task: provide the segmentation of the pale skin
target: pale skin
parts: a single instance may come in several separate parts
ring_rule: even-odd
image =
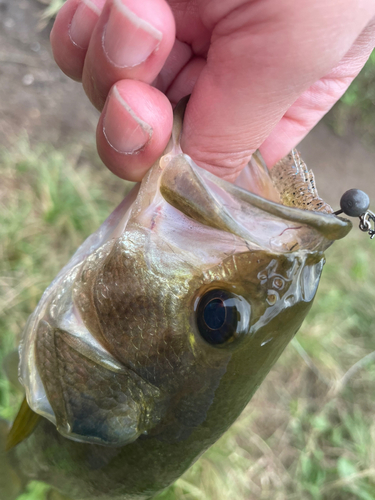
[[[201,166],[230,181],[234,181],[249,160],[254,150],[260,148],[269,168],[297,145],[342,95],[364,65],[375,45],[375,0],[168,0],[67,0],[57,17],[50,37],[56,61],[62,70],[73,79],[81,81],[90,100],[101,112],[97,130],[98,151],[105,165],[117,175],[128,180],[139,180],[162,153],[170,136],[172,124],[172,107],[185,95],[192,94],[186,111],[181,148]]]

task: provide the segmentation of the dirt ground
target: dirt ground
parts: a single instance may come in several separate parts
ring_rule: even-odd
[[[51,143],[59,147],[77,140],[92,141],[94,134],[98,113],[88,102],[80,85],[66,77],[57,67],[52,57],[49,41],[50,24],[40,30],[40,15],[44,6],[36,0],[0,0],[0,144],[5,145],[12,143],[25,130],[32,141]],[[364,147],[356,137],[336,137],[324,123],[320,123],[299,146],[307,165],[314,170],[320,195],[335,208],[339,208],[339,199],[345,190],[355,187],[365,190],[373,201],[372,207],[375,208],[375,183],[373,182],[375,154]]]
[[[64,75],[57,66],[52,56],[49,41],[49,33],[53,23],[40,30],[40,16],[45,6],[35,0],[0,0],[0,144],[12,142],[18,137],[21,131],[26,130],[31,140],[37,142],[47,142],[59,146],[76,140],[81,133],[84,140],[94,134],[98,113],[87,101],[81,86]]]

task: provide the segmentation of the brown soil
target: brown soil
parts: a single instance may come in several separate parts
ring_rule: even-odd
[[[52,57],[49,41],[50,24],[42,30],[38,27],[43,6],[35,0],[0,0],[0,144],[5,145],[13,142],[25,130],[32,141],[51,143],[58,146],[78,141],[93,141],[98,113],[89,103],[85,96],[80,84],[72,81],[59,70]],[[356,137],[338,138],[324,123],[320,123],[301,144],[299,148],[308,166],[314,170],[320,195],[335,208],[339,207],[340,196],[346,190],[353,187],[361,188],[367,192],[375,205],[375,184],[373,180],[374,153],[366,150]]]
[[[72,141],[76,141],[78,136],[93,137],[98,114],[96,110],[88,103],[80,84],[74,82],[64,75],[57,66],[52,56],[49,41],[50,24],[43,29],[39,28],[41,12],[45,6],[35,0],[0,0],[0,144],[8,144],[16,139],[22,131],[26,131],[32,141],[52,143],[57,146],[61,146]]]

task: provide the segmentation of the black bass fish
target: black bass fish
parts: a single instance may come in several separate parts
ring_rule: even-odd
[[[198,166],[179,147],[183,108],[181,104],[176,111],[172,138],[164,154],[99,229],[87,239],[47,289],[27,323],[20,348],[20,377],[26,396],[7,439],[8,453],[2,451],[3,475],[16,481],[17,487],[1,491],[4,477],[0,481],[0,499],[12,500],[30,478],[44,481],[71,499],[138,500],[150,498],[171,484],[221,436],[240,414],[288,343],[296,333],[310,308],[318,286],[326,248],[349,232],[352,223],[332,214],[332,209],[318,197],[313,177],[295,150],[270,172],[256,153],[238,182],[250,186],[251,192],[224,181]],[[3,422],[0,435],[4,436]]]

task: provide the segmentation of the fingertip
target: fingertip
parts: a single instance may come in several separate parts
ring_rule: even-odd
[[[129,181],[140,181],[147,171],[162,154],[170,138],[173,121],[173,115],[171,106],[167,98],[161,92],[145,83],[131,80],[123,80],[116,83],[110,91],[97,127],[97,146],[99,155],[106,166],[116,175]]]
[[[144,0],[140,2],[136,0],[109,0],[104,8],[91,38],[83,71],[83,85],[87,95],[96,108],[102,109],[110,89],[117,81],[127,79],[138,80],[151,84],[159,73],[172,49],[175,39],[175,22],[171,9],[165,0]]]
[[[53,54],[56,62],[63,72],[72,79],[79,81],[82,79],[82,75],[87,49],[93,32],[104,4],[106,0],[67,0],[57,15],[55,22],[51,31],[50,38]]]

